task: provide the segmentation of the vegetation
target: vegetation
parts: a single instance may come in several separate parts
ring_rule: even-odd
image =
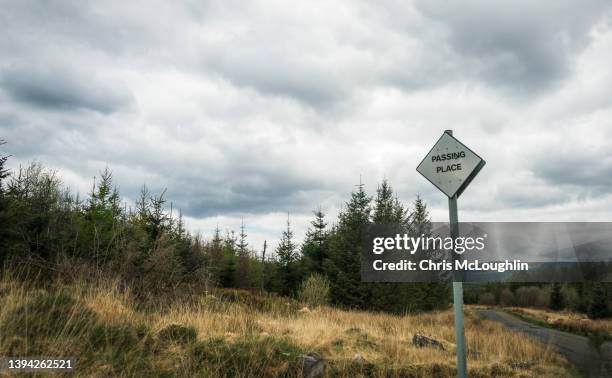
[[[612,319],[590,319],[584,314],[568,311],[553,311],[542,309],[538,309],[514,307],[509,307],[508,311],[529,322],[548,327],[589,337],[594,340],[607,340],[612,341]]]
[[[598,319],[610,317],[612,308],[612,285],[607,283],[581,282],[583,283],[568,283],[564,284],[556,283],[551,284],[537,283],[520,284],[516,283],[492,283],[484,285],[474,284],[466,285],[465,303],[469,304],[498,305],[509,307],[516,306],[525,308],[544,309],[548,308],[555,311],[569,311],[586,314],[590,319]]]
[[[215,230],[210,238],[189,234],[179,212],[166,208],[165,192],[153,194],[144,185],[133,209],[127,206],[114,184],[111,171],[106,168],[94,182],[87,198],[82,199],[64,187],[54,172],[36,163],[11,174],[4,167],[7,157],[1,157],[0,165],[0,265],[38,267],[37,277],[43,280],[62,265],[82,265],[100,274],[118,278],[132,289],[137,297],[144,301],[163,301],[166,297],[204,293],[213,287],[259,289],[295,298],[302,283],[314,274],[322,275],[329,284],[329,301],[336,306],[401,313],[446,308],[449,303],[449,289],[443,284],[363,284],[360,277],[360,252],[363,233],[367,226],[390,223],[399,224],[406,233],[428,233],[431,228],[427,207],[419,197],[411,210],[400,202],[387,181],[383,181],[372,199],[360,184],[339,214],[337,222],[330,227],[321,208],[317,211],[302,245],[295,241],[289,218],[273,257],[259,259],[259,253],[250,247],[244,221],[239,232]]]
[[[454,333],[448,285],[432,283],[362,283],[360,277],[360,247],[367,227],[394,224],[410,235],[431,235],[431,224],[426,204],[419,197],[408,207],[401,203],[385,179],[372,198],[360,184],[330,226],[321,208],[316,212],[303,244],[295,241],[289,218],[273,257],[261,258],[248,242],[247,228],[243,222],[239,233],[217,227],[209,238],[188,233],[180,213],[166,207],[165,192],[153,194],[144,186],[133,207],[127,207],[114,184],[111,171],[107,169],[94,182],[85,200],[67,190],[53,172],[36,163],[12,173],[5,168],[7,157],[0,157],[0,301],[0,355],[21,356],[56,356],[58,349],[64,355],[78,357],[78,375],[87,376],[176,376],[300,376],[299,355],[315,351],[326,359],[330,376],[455,376]],[[468,312],[466,322],[471,377],[522,375],[558,376],[567,374],[565,361],[538,344]],[[575,298],[593,298],[579,305],[600,316],[608,312],[608,286],[575,287]],[[520,288],[499,286],[485,287],[480,296],[492,304],[521,302]],[[418,331],[443,342],[444,350],[415,347],[410,341]],[[538,300],[548,306],[551,292],[544,286],[534,286]],[[573,304],[564,293],[565,306]]]
[[[236,289],[214,289],[208,296],[196,295],[154,306],[144,306],[132,290],[116,279],[96,278],[84,271],[68,285],[55,276],[52,284],[42,288],[5,271],[0,284],[0,325],[0,355],[23,356],[57,356],[58,352],[78,358],[76,376],[225,376],[229,377],[264,376],[300,376],[299,355],[314,351],[325,358],[328,376],[402,376],[411,377],[430,376],[449,377],[455,375],[454,332],[452,312],[447,310],[406,316],[341,309],[324,306],[306,312],[300,311],[302,304],[293,300],[268,294],[255,294]],[[502,376],[529,376],[556,377],[569,375],[567,362],[540,344],[504,329],[501,325],[480,318],[468,310],[466,320],[470,376],[479,377]],[[416,332],[431,336],[444,345],[444,350],[416,347],[410,341]],[[24,327],[26,307],[28,314],[29,327]]]
[[[310,306],[315,307],[328,304],[329,302],[330,283],[325,277],[317,273],[312,275],[302,283],[299,293],[299,299]]]

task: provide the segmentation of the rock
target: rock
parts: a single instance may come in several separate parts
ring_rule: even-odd
[[[360,353],[357,353],[353,356],[352,361],[353,363],[362,364],[367,364],[367,361],[364,356]]]
[[[324,375],[326,364],[324,359],[318,353],[312,352],[307,354],[298,356],[298,366],[300,367],[302,376],[305,378],[311,378],[320,377]]]
[[[412,344],[418,347],[429,347],[436,348],[442,350],[446,350],[441,342],[434,339],[417,333],[418,334],[414,334],[412,341]]]

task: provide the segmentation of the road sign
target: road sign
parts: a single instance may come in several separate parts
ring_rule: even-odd
[[[445,131],[417,168],[416,170],[450,198],[461,194],[485,164],[483,159],[447,132]]]
[[[452,130],[446,130],[416,169],[417,171],[448,196],[451,237],[456,240],[459,236],[457,199],[485,164],[483,159],[452,136]],[[467,378],[467,363],[464,324],[462,279],[455,273],[453,283],[453,303],[455,318],[456,348],[458,377]],[[453,255],[453,259],[461,259],[461,255]]]

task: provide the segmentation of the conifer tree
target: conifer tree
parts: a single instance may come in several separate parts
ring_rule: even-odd
[[[237,261],[235,282],[237,287],[241,288],[245,288],[250,287],[251,280],[250,257],[248,247],[247,236],[244,221],[242,221],[241,224],[240,231],[236,248],[237,248]]]
[[[330,238],[329,260],[324,264],[324,270],[331,283],[331,302],[349,307],[365,308],[368,295],[366,288],[361,282],[361,244],[366,227],[370,224],[371,208],[371,199],[364,190],[364,186],[361,182],[352,194],[344,209],[340,212],[338,225]]]
[[[311,225],[307,231],[305,240],[302,246],[302,256],[304,257],[305,265],[305,269],[310,272],[323,273],[323,261],[328,258],[328,234],[326,230],[327,224],[325,220],[325,215],[320,208],[314,212],[315,219],[310,222]]]
[[[561,284],[557,283],[553,283],[550,295],[549,307],[553,310],[557,310],[556,311],[560,310],[564,308],[564,300],[562,291]]]
[[[602,283],[598,283],[593,286],[591,297],[591,302],[588,309],[588,315],[591,319],[595,319],[604,318],[610,316],[610,310],[608,306],[608,297],[606,289]]]
[[[226,236],[222,246],[223,254],[223,265],[220,272],[220,282],[223,287],[235,287],[236,258],[236,238],[235,233],[233,230],[226,233]]]
[[[279,267],[279,273],[282,286],[281,293],[284,295],[293,295],[297,287],[300,282],[297,276],[297,268],[296,264],[298,256],[296,250],[296,246],[293,240],[294,236],[288,215],[287,224],[287,228],[282,233],[281,239],[276,249],[276,256]]]

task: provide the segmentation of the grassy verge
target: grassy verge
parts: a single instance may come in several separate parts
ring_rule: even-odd
[[[219,290],[212,295],[195,297],[186,302],[170,302],[157,308],[138,306],[130,291],[112,282],[88,282],[37,289],[15,281],[3,280],[0,287],[0,355],[22,357],[28,356],[51,357],[73,356],[77,357],[76,376],[166,376],[193,377],[300,376],[299,356],[313,351],[324,357],[327,363],[326,376],[343,377],[365,376],[380,377],[451,377],[456,375],[455,360],[453,314],[449,311],[403,316],[357,311],[345,311],[329,307],[306,309],[300,303],[280,297],[264,296],[233,290]],[[496,323],[481,319],[469,310],[466,315],[466,327],[470,377],[540,376],[545,377],[570,376],[571,369],[563,358],[538,343],[508,331]],[[444,345],[444,349],[418,348],[411,343],[412,337],[417,332],[433,337]]]
[[[571,333],[587,337],[595,347],[599,347],[603,342],[612,341],[612,335],[603,327],[597,325],[597,321],[591,320],[584,318],[576,319],[569,316],[563,317],[564,314],[552,313],[557,316],[551,316],[549,312],[541,310],[534,310],[515,308],[503,309],[509,313],[527,322],[544,327]]]

